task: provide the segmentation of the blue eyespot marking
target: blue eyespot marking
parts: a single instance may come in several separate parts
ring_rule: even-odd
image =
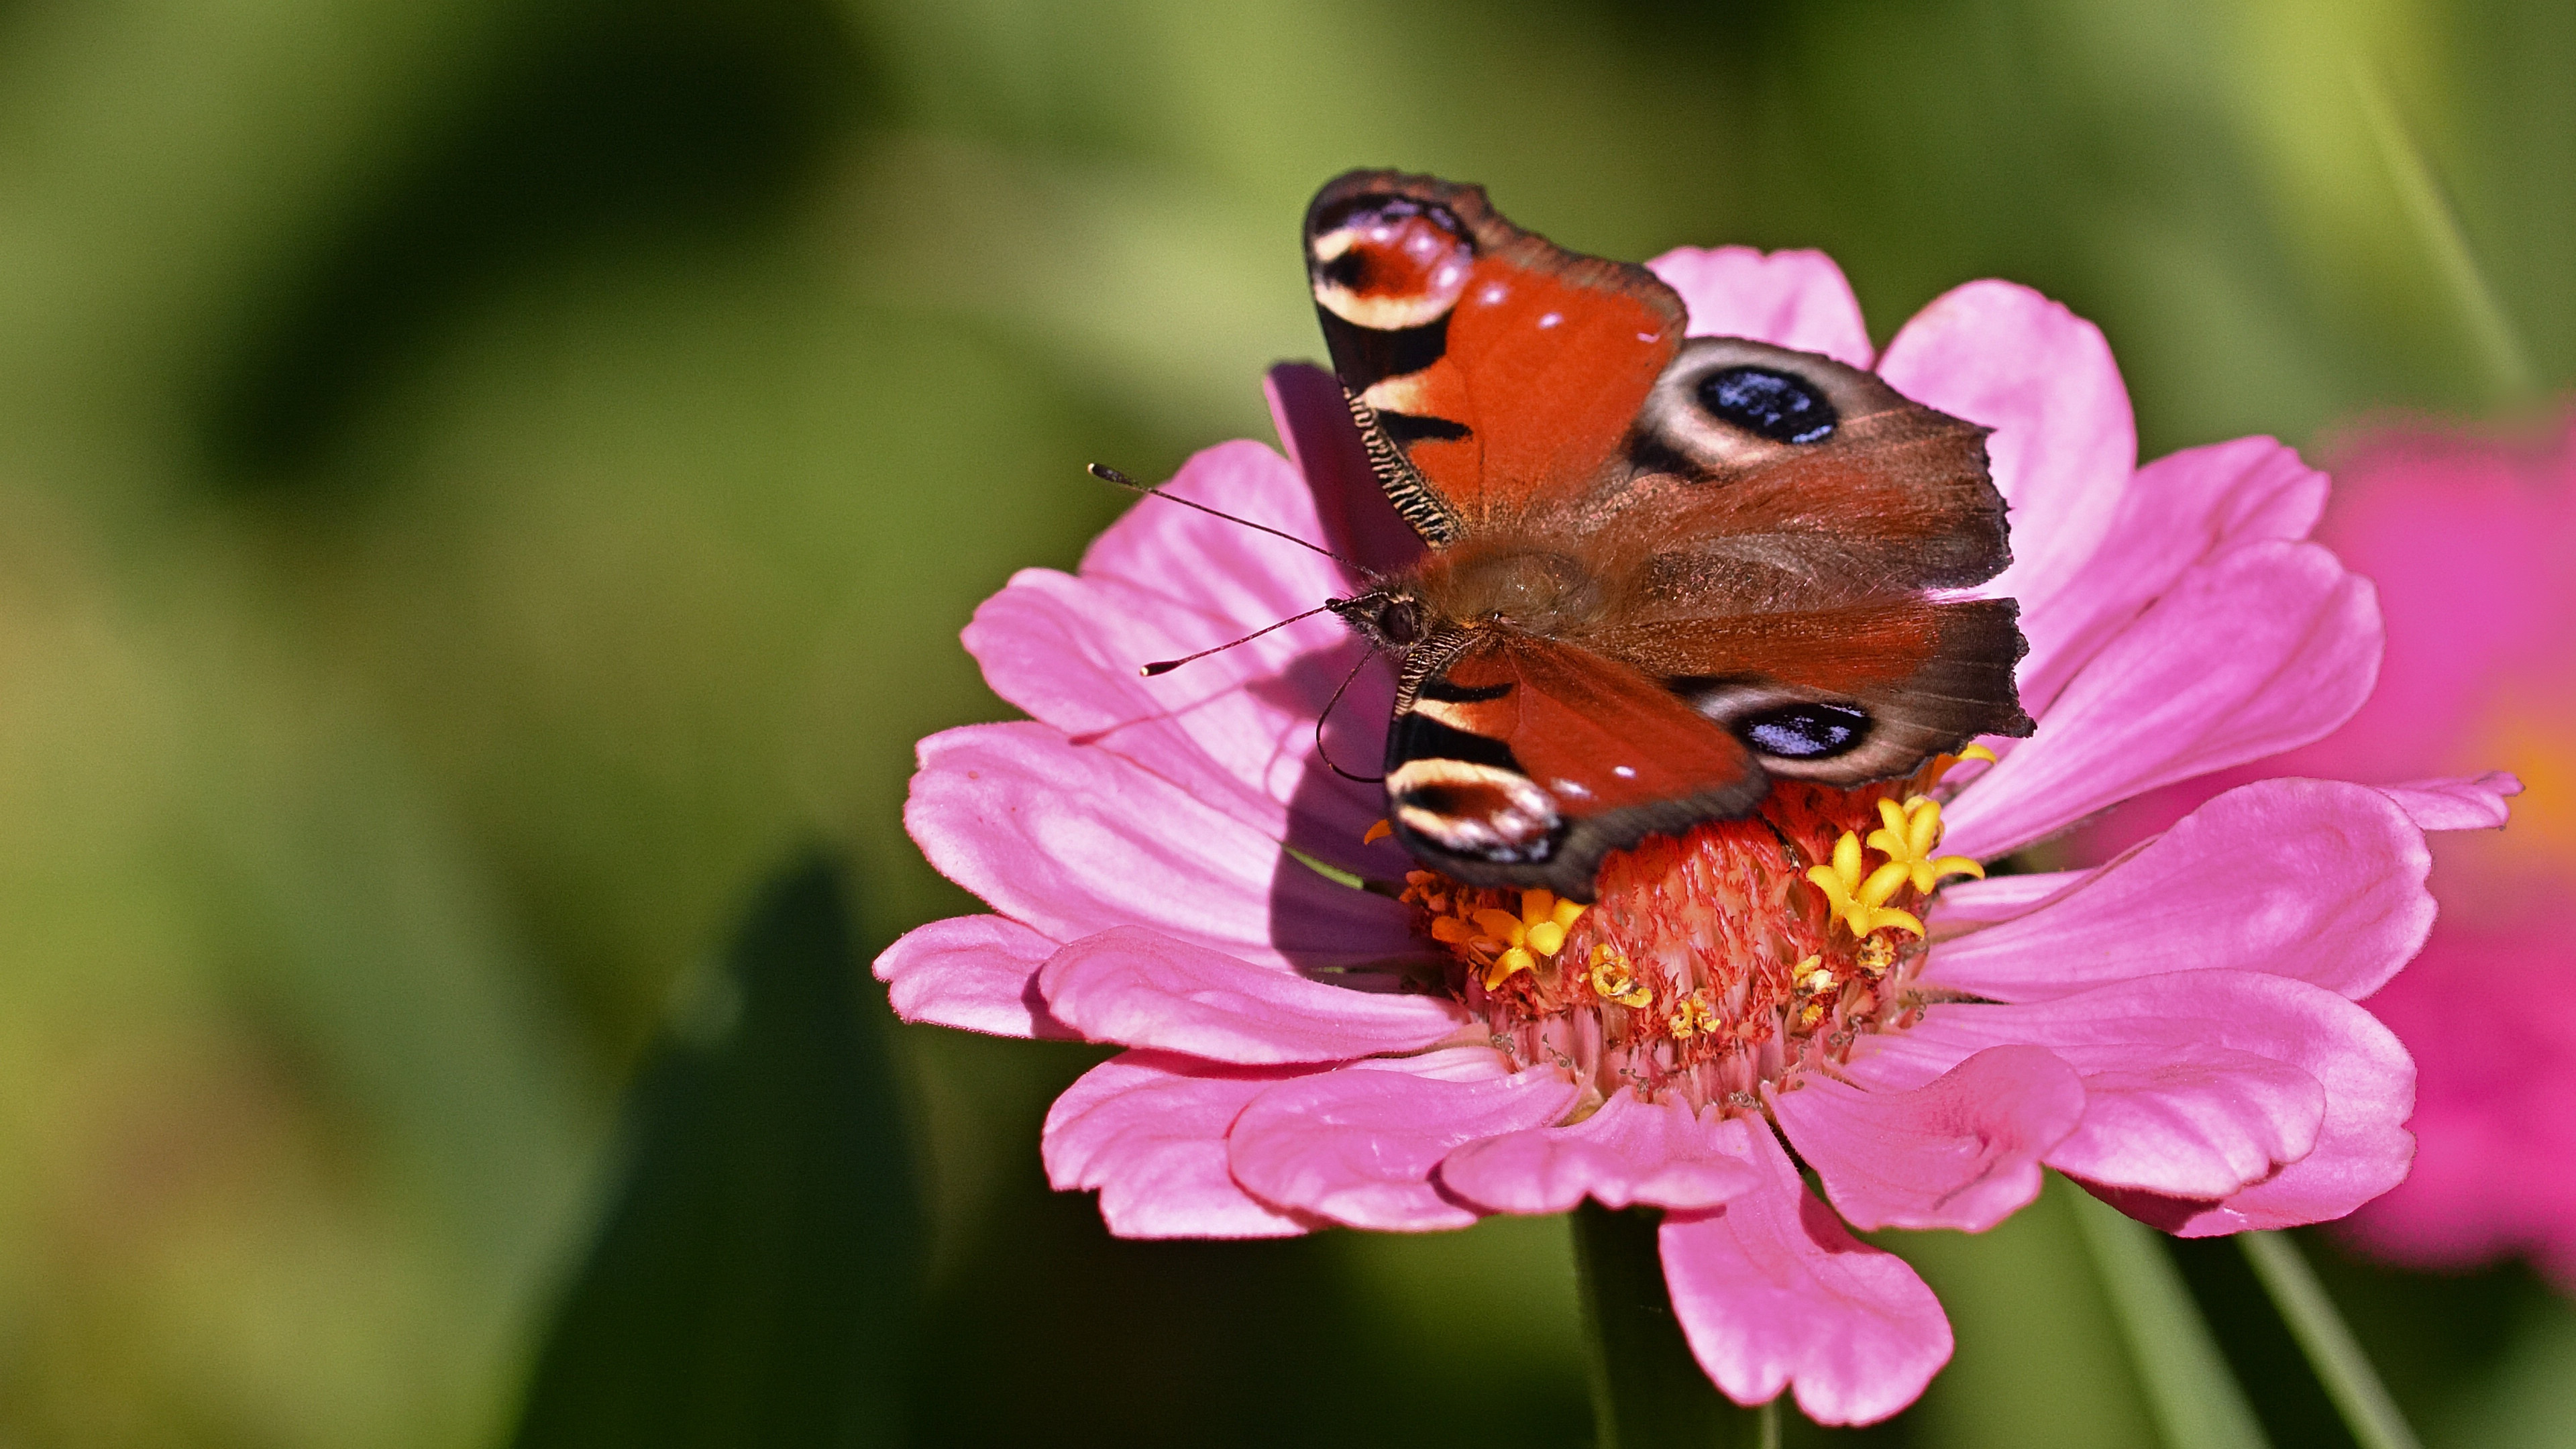
[[[1700,380],[1696,387],[1701,406],[1719,419],[1777,442],[1813,444],[1831,435],[1840,419],[1824,394],[1802,378],[1768,368],[1741,366],[1713,372]]]
[[[1807,760],[1832,757],[1858,746],[1870,724],[1865,712],[1845,706],[1819,703],[1799,703],[1771,709],[1748,717],[1738,726],[1740,735],[1758,751],[1784,759]]]

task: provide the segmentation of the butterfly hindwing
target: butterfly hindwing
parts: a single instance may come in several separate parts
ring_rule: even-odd
[[[2024,649],[2013,601],[1968,596],[2011,562],[2004,503],[1989,476],[1984,429],[1908,400],[1873,374],[1827,358],[1737,338],[1689,337],[1681,299],[1644,267],[1585,258],[1510,225],[1475,187],[1389,172],[1354,172],[1326,185],[1309,210],[1305,235],[1310,279],[1334,362],[1382,485],[1431,550],[1343,612],[1406,662],[1388,753],[1390,819],[1415,855],[1458,879],[1482,885],[1544,885],[1581,900],[1605,851],[1755,809],[1776,776],[1846,787],[1897,776],[1980,735],[2027,735],[2012,672]]]
[[[2027,735],[2012,672],[2024,649],[2013,600],[1937,598],[1933,591],[1974,587],[2011,561],[2003,503],[1988,475],[1983,429],[1907,400],[1874,376],[1831,360],[1737,339],[1693,338],[1662,377],[1624,446],[1634,471],[1585,510],[1583,558],[1603,587],[1606,606],[1562,631],[1568,639],[1639,668],[1742,739],[1768,773],[1847,786],[1900,774],[1979,735]]]
[[[1624,471],[1607,477],[1568,526],[1596,542],[1593,552],[1604,572],[1631,570],[1650,558],[1668,598],[1689,608],[1715,597],[1739,612],[1969,587],[1996,576],[2012,558],[2003,500],[1990,479],[1983,429],[1907,399],[1874,375],[1824,357],[1738,338],[1691,338],[1662,373],[1622,443]]]
[[[1718,615],[1612,627],[1590,644],[1653,677],[1700,715],[1741,740],[1767,775],[1847,786],[1907,773],[1933,754],[1956,750],[1979,735],[2025,736],[2031,728],[2018,703],[2012,672],[2023,650],[2015,601],[1899,598],[1785,613]]]

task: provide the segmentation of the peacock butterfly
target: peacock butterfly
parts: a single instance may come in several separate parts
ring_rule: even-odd
[[[2012,674],[2024,648],[2014,600],[1941,597],[1992,579],[2010,560],[2004,505],[1986,470],[1985,430],[1907,400],[1872,375],[1823,357],[1733,338],[1687,337],[1682,299],[1646,268],[1574,254],[1507,222],[1476,187],[1387,171],[1355,171],[1330,182],[1311,202],[1303,233],[1311,284],[1335,368],[1386,495],[1429,546],[1420,561],[1329,607],[1396,662],[1399,686],[1385,754],[1388,819],[1398,840],[1422,862],[1471,885],[1541,887],[1588,902],[1602,855],[1705,821],[1750,815],[1779,778],[1848,786],[1901,775],[1981,734],[2028,735]]]

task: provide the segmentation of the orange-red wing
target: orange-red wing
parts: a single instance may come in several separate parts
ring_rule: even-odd
[[[1569,898],[1589,902],[1600,857],[1645,837],[1750,812],[1768,789],[1768,779],[1742,743],[1663,687],[1630,667],[1574,646],[1495,627],[1487,630],[1400,705],[1389,738],[1387,792],[1398,838],[1417,856],[1457,879],[1476,884],[1549,887]]]
[[[1619,447],[1683,336],[1686,316],[1679,297],[1643,267],[1580,256],[1513,226],[1493,211],[1481,188],[1390,172],[1353,172],[1325,186],[1309,208],[1305,235],[1310,278],[1337,372],[1349,391],[1382,481],[1408,519],[1436,545],[1583,497],[1624,468]]]

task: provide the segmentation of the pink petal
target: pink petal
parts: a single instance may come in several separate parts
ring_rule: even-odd
[[[2379,692],[2349,726],[2297,764],[2302,773],[2371,780],[2402,779],[2425,768],[2477,769],[2499,761],[2500,726],[2517,717],[2548,735],[2576,701],[2576,655],[2569,652],[2567,622],[2576,609],[2576,414],[2563,414],[2557,425],[2509,439],[2469,429],[2408,428],[2357,435],[2339,463],[2336,497],[2320,536],[2379,587],[2389,620],[2389,644]]]
[[[2044,1001],[2014,1004],[1940,1003],[1914,1028],[1869,1039],[1870,1054],[1853,1062],[1848,1073],[1867,1087],[1916,1085],[1990,1045],[2028,1044],[2046,1047],[2078,1072],[2087,1090],[2087,1113],[2078,1128],[2044,1157],[2048,1165],[2088,1181],[2193,1198],[2218,1199],[2310,1154],[2320,1143],[2321,1124],[2335,1108],[2332,1084],[2348,1070],[2347,1055],[2375,1052],[2388,1033],[2365,1010],[2330,991],[2282,976],[2206,969],[2131,980]]]
[[[1163,677],[1139,677],[1142,662],[1180,657],[1240,637],[1255,625],[1195,612],[1117,580],[1027,569],[980,607],[964,638],[996,693],[1034,717],[1085,743],[1120,754],[1256,830],[1278,839],[1294,833],[1356,853],[1361,835],[1384,810],[1382,791],[1332,777],[1313,752],[1314,721],[1365,650],[1336,619],[1324,615],[1206,657]],[[1392,698],[1385,670],[1369,670],[1342,705],[1348,719],[1381,728]]]
[[[2461,922],[2446,900],[2446,918],[2421,956],[2370,1007],[2408,1046],[2420,1072],[2410,1128],[2419,1145],[2405,1181],[2345,1224],[2375,1254],[2414,1266],[2463,1268],[2512,1253],[2530,1253],[2545,1270],[2576,1244],[2576,1114],[2567,1107],[2576,1097],[2576,970],[2556,942],[2560,929],[2556,915],[2529,922]],[[2512,980],[2509,996],[2490,988],[2499,976]],[[2555,948],[2562,954],[2543,966],[2543,953]]]
[[[1339,779],[1315,756],[1314,721],[1365,651],[1337,619],[1320,614],[1150,680],[1139,677],[1139,666],[1215,648],[1359,590],[1362,574],[1290,542],[1164,499],[1144,498],[1094,543],[1080,577],[1027,569],[979,609],[964,638],[995,691],[1036,718],[1137,761],[1253,827],[1349,868],[1403,869],[1400,851],[1363,852],[1357,839],[1384,808],[1378,792]],[[1382,531],[1392,506],[1330,485],[1320,496],[1294,467],[1258,444],[1237,442],[1202,451],[1160,490],[1172,498],[1188,498],[1321,545],[1348,546],[1337,534],[1364,525]],[[1364,759],[1373,755],[1391,699],[1392,675],[1379,666],[1362,670],[1341,710],[1354,739],[1341,748]]]
[[[1119,925],[1136,924],[1267,967],[1351,963],[1414,950],[1406,909],[1392,900],[1332,883],[1284,854],[1277,841],[1213,809],[1186,791],[1109,751],[1072,744],[1044,725],[1024,722],[953,729],[924,740],[905,815],[907,829],[933,865],[1003,913],[1058,941],[1076,940]]]
[[[1678,1099],[1642,1102],[1632,1089],[1621,1089],[1581,1123],[1514,1132],[1470,1143],[1446,1156],[1439,1169],[1440,1183],[1453,1195],[1487,1211],[1538,1214],[1567,1211],[1588,1195],[1612,1209],[1644,1204],[1676,1209],[1714,1206],[1756,1186],[1763,1179],[1748,1164],[1749,1130],[1743,1120],[1715,1115],[1704,1119]]]
[[[1389,1072],[1432,1080],[1457,1083],[1497,1081],[1512,1076],[1520,1070],[1511,1057],[1491,1046],[1454,1046],[1405,1057],[1371,1058],[1344,1063],[1338,1070],[1358,1072]]]
[[[1981,1050],[1930,1083],[1910,1091],[1868,1091],[1824,1076],[1809,1077],[1788,1093],[1764,1087],[1775,1119],[1819,1179],[1836,1210],[1857,1228],[1947,1228],[1983,1232],[2036,1198],[2042,1184],[2040,1158],[2072,1132],[2086,1112],[2087,1091],[2072,1069],[2043,1048],[2012,1046]]]
[[[2279,1165],[2313,1151],[2327,1104],[2324,1088],[2308,1071],[2265,1054],[2217,1046],[2174,1032],[2153,1043],[2073,1053],[2088,1092],[2084,1124],[2046,1158],[2049,1165],[2090,1182],[2138,1186],[2179,1195],[2217,1195],[2268,1176]]]
[[[945,919],[914,929],[880,954],[873,966],[875,976],[888,984],[891,1004],[900,1019],[1018,1038],[1075,1039],[1079,1034],[1049,1014],[1036,990],[1037,971],[1057,948],[1057,943],[1017,922],[993,914]]]
[[[1373,572],[1388,574],[1418,559],[1424,543],[1389,503],[1372,469],[1341,384],[1331,372],[1307,363],[1282,363],[1271,367],[1264,381],[1275,429],[1292,462],[1308,481],[1324,531],[1322,543]]]
[[[1456,1034],[1467,1019],[1463,1009],[1445,998],[1369,993],[1249,965],[1236,957],[1174,940],[1144,927],[1115,927],[1058,949],[1039,976],[1038,987],[1052,1015],[1093,1039],[1184,1053],[1208,1060],[1242,1064],[1322,1063],[1425,1048]]]
[[[1930,919],[1936,943],[1945,936],[1945,927],[1982,925],[2012,919],[2092,877],[2093,870],[2047,871],[1958,880],[1942,886],[1932,903],[1934,914]]]
[[[1667,1214],[1660,1231],[1661,1253],[1672,1303],[1695,1357],[1719,1388],[1740,1405],[1763,1404],[1792,1386],[1799,1409],[1819,1424],[1866,1424],[1887,1418],[1911,1404],[1952,1353],[1952,1335],[1936,1297],[1900,1258],[1857,1241],[1823,1204],[1807,1193],[1786,1155],[1768,1131],[1753,1132],[1753,1160],[1769,1181],[1718,1208]]]
[[[2270,438],[2250,437],[2173,454],[2144,466],[2124,492],[2109,535],[2118,545],[2099,549],[2075,581],[2053,598],[2046,610],[2024,610],[2022,625],[2031,647],[2016,673],[2023,703],[2035,717],[2044,713],[2076,671],[2195,564],[2250,543],[2305,540],[2317,523],[2330,483],[2325,475],[2306,466],[2294,451]]]
[[[1548,1069],[1454,1081],[1439,1058],[1491,1056],[1478,1049],[1382,1068],[1332,1070],[1275,1086],[1254,1100],[1236,1121],[1228,1139],[1233,1176],[1245,1189],[1278,1206],[1303,1210],[1353,1227],[1416,1231],[1469,1226],[1480,1214],[1447,1198],[1433,1184],[1434,1171],[1452,1150],[1477,1139],[1545,1125],[1560,1117],[1578,1093],[1570,1078]]]
[[[1906,397],[1995,430],[1987,445],[1994,479],[2008,506],[2014,564],[1978,592],[2019,599],[2025,618],[2041,618],[2089,565],[2106,536],[2135,467],[2135,431],[2128,396],[2110,349],[2096,327],[2033,290],[2001,281],[1977,281],[1943,294],[1910,320],[1890,343],[1879,363],[1879,374]]]
[[[1872,350],[1859,306],[1840,268],[1821,251],[1789,250],[1767,253],[1748,247],[1731,246],[1712,249],[1678,248],[1653,259],[1646,265],[1683,297],[1688,313],[1687,335],[1739,337],[1826,356],[1860,369],[1871,367]]]
[[[2137,793],[2300,745],[2332,731],[2370,694],[2382,636],[2372,587],[2314,544],[2265,543],[2241,548],[2196,567],[2091,659],[2040,722],[2039,732],[1964,787],[1944,814],[1952,825],[1944,848],[1979,859],[1997,858]]]
[[[2420,829],[2431,831],[2499,829],[2507,823],[2510,811],[2507,800],[2523,792],[2522,781],[2507,771],[2492,771],[2472,779],[2437,779],[2380,787],[2381,792],[2401,806]]]
[[[2166,972],[2223,969],[2263,971],[2304,980],[2357,1000],[2371,995],[2419,951],[2435,917],[2435,902],[2426,884],[2432,861],[2420,829],[2385,792],[2342,782],[2284,779],[2246,785],[2210,801],[2156,839],[2023,915],[1937,946],[1928,960],[1926,981],[2009,1002],[2062,996],[2111,981]]]
[[[2324,1086],[2328,1104],[2312,1150],[2267,1177],[2214,1203],[2127,1199],[2109,1192],[2099,1194],[2143,1220],[2183,1237],[2219,1236],[2245,1230],[2289,1227],[2341,1218],[2404,1181],[2414,1153],[2414,1139],[2404,1126],[2414,1109],[2415,1066],[2399,1039],[2368,1013],[2356,1008],[2339,1049],[2305,1063]]]
[[[1281,1070],[1228,1067],[1158,1053],[1129,1051],[1095,1067],[1059,1096],[1049,1113],[1042,1132],[1042,1155],[1050,1182],[1059,1191],[1099,1189],[1101,1213],[1112,1233],[1126,1238],[1247,1238],[1297,1235],[1318,1224],[1300,1215],[1279,1211],[1249,1196],[1233,1181],[1228,1168],[1224,1135],[1247,1101],[1291,1075]]]
[[[1092,543],[1080,565],[1083,576],[1114,578],[1166,598],[1176,605],[1257,627],[1350,591],[1360,575],[1305,547],[1165,499],[1144,497]],[[1160,490],[1322,547],[1326,542],[1325,525],[1305,476],[1279,454],[1256,442],[1235,439],[1195,453]]]

